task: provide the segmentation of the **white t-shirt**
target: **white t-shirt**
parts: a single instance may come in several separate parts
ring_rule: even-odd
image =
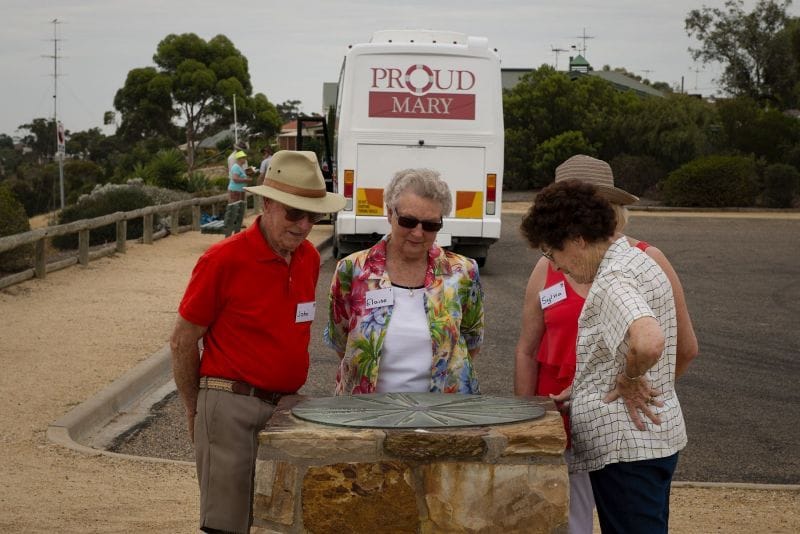
[[[385,337],[381,352],[376,391],[381,393],[396,392],[430,392],[433,352],[429,326],[424,305],[424,288],[409,289],[393,285],[393,308],[390,322],[386,330]]]

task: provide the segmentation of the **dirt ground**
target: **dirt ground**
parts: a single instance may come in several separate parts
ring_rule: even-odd
[[[194,469],[189,466],[85,455],[50,444],[45,437],[47,426],[78,403],[86,400],[166,343],[175,318],[175,310],[197,256],[220,237],[192,232],[163,239],[152,245],[129,244],[128,253],[91,262],[87,268],[75,266],[0,291],[0,394],[6,403],[0,413],[0,481],[0,532],[54,532],[71,533],[162,532],[167,533],[196,532],[198,497]],[[800,491],[674,487],[671,510],[672,533],[719,532],[800,532]]]

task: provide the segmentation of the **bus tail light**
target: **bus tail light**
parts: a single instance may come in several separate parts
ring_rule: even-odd
[[[350,169],[344,169],[344,183],[343,194],[346,200],[345,210],[349,211],[353,211],[353,199],[354,177],[354,170]]]
[[[493,174],[487,174],[486,189],[486,213],[489,215],[494,215],[496,211],[496,187],[497,175],[492,173]]]

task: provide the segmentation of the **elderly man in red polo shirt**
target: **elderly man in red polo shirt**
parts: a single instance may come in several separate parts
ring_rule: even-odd
[[[295,393],[305,382],[309,365],[308,345],[315,307],[315,292],[320,266],[320,255],[306,238],[315,224],[326,214],[342,210],[346,200],[340,195],[327,192],[314,152],[281,151],[274,155],[264,184],[246,190],[263,197],[263,214],[246,230],[211,246],[198,260],[182,300],[171,343],[175,382],[186,409],[189,431],[195,446],[201,502],[200,528],[205,532],[247,533],[252,522],[253,479],[257,447],[257,434],[265,425],[281,395]],[[202,352],[197,346],[202,338]]]

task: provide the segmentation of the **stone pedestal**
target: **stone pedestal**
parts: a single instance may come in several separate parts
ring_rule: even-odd
[[[257,534],[292,533],[567,533],[568,479],[563,457],[566,438],[560,416],[549,399],[539,398],[548,411],[538,420],[493,426],[438,429],[360,429],[317,424],[295,418],[290,410],[303,396],[284,397],[265,430],[261,432],[256,472],[253,532]]]

